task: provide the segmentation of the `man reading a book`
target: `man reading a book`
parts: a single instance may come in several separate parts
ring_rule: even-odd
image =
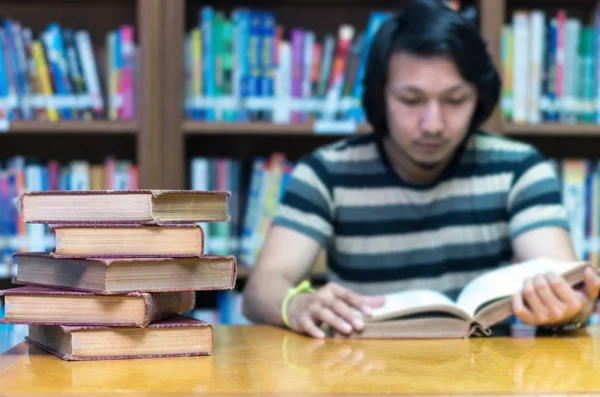
[[[297,164],[244,293],[244,314],[253,321],[286,326],[298,332],[323,338],[322,324],[345,334],[364,327],[364,317],[354,315],[358,310],[368,317],[371,310],[383,304],[382,294],[417,288],[437,290],[453,298],[470,280],[499,266],[545,256],[557,259],[577,260],[569,235],[567,215],[562,203],[559,182],[553,166],[531,145],[481,131],[481,127],[497,105],[502,83],[475,24],[436,0],[419,0],[383,24],[373,40],[364,81],[363,107],[374,133],[348,138],[318,149]],[[582,287],[575,288],[555,274],[541,274],[526,280],[512,301],[514,313],[527,324],[557,328],[588,312],[599,293],[600,276],[589,268]],[[307,277],[321,249],[327,249],[329,283],[316,291],[300,282]]]

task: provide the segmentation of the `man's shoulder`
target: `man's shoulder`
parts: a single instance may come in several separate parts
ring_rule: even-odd
[[[534,157],[541,157],[540,153],[534,145],[508,137],[498,135],[484,131],[477,131],[471,138],[467,146],[467,153],[474,155],[480,160],[487,162],[494,161],[521,163],[527,159]]]
[[[360,134],[341,139],[317,148],[306,157],[307,160],[314,159],[326,165],[332,163],[336,163],[359,164],[363,162],[375,160],[379,158],[379,152],[377,144],[377,138],[372,134]]]

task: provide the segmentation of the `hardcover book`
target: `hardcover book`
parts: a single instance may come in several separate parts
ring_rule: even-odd
[[[212,355],[214,350],[214,333],[212,325],[201,320],[197,320],[181,315],[176,315],[151,324],[145,328],[126,328],[99,326],[30,325],[29,334],[26,340],[30,343],[66,361],[87,360],[106,360],[144,358],[173,357]]]
[[[430,290],[409,290],[388,294],[384,305],[373,310],[372,316],[365,319],[365,326],[362,331],[344,335],[331,327],[326,329],[330,336],[338,338],[412,338],[416,339],[427,338],[466,338],[472,336],[491,336],[491,327],[512,315],[512,295],[520,291],[526,278],[535,276],[540,273],[554,272],[563,277],[573,286],[583,282],[585,269],[592,266],[586,262],[569,262],[553,260],[548,258],[541,258],[499,268],[486,273],[474,279],[463,289],[455,302],[438,292]]]
[[[183,291],[150,293],[144,292],[135,292],[119,295],[99,295],[94,293],[36,286],[25,286],[0,291],[0,295],[4,300],[5,314],[0,323],[17,324],[66,325],[104,325],[118,327],[145,327],[152,323],[176,314],[181,314],[194,308],[195,300],[195,291]]]
[[[158,292],[189,290],[226,290],[234,288],[237,274],[237,263],[234,256],[216,256],[206,255],[196,258],[98,258],[94,259],[84,258],[71,259],[65,258],[55,258],[46,253],[15,253],[18,263],[18,274],[12,283],[26,285],[36,285],[93,292],[99,294],[120,294],[137,291]]]
[[[84,258],[123,257],[198,257],[204,254],[204,230],[199,224],[144,225],[140,224],[91,224],[67,225],[49,225],[54,236],[55,244],[51,255],[57,258]]]
[[[148,190],[141,190],[67,191],[63,190],[45,191],[32,191],[21,194],[17,199],[17,210],[25,223],[43,223],[48,224],[71,223],[138,223],[151,224],[211,222],[228,221],[227,208],[227,201],[230,196],[230,191]]]

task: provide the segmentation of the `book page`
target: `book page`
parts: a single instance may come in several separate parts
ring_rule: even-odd
[[[385,304],[381,307],[374,309],[370,321],[374,321],[383,320],[426,311],[446,311],[462,317],[468,317],[457,306],[452,300],[440,293],[430,290],[424,290],[418,289],[398,292],[385,295],[386,299]]]
[[[457,300],[457,304],[473,317],[479,307],[486,303],[497,299],[511,296],[522,289],[522,285],[525,279],[541,273],[552,272],[562,275],[576,268],[585,264],[585,262],[577,262],[559,261],[547,258],[537,259],[513,265],[502,267],[484,274],[469,283],[462,291]]]

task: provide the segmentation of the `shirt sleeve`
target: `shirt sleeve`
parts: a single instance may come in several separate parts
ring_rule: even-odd
[[[323,247],[332,234],[332,223],[333,206],[329,174],[322,161],[314,154],[300,161],[293,170],[275,216],[271,222],[272,226],[276,225],[292,229],[314,239]]]
[[[537,228],[551,226],[560,227],[569,230],[567,211],[562,202],[560,183],[555,167],[536,150],[532,149],[528,152],[515,171],[508,199],[509,227],[510,238],[514,238],[526,232]]]

